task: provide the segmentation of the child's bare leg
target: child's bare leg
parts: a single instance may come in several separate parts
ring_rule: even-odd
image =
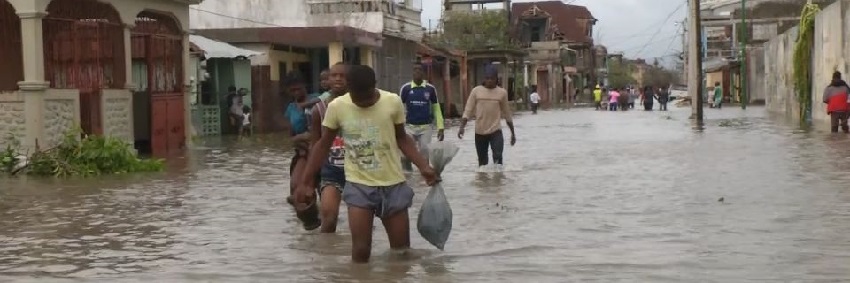
[[[352,240],[352,249],[351,253],[352,261],[356,263],[364,263],[368,262],[371,254],[371,250],[374,214],[373,210],[349,206],[348,209],[348,219]]]
[[[337,227],[341,198],[342,198],[340,190],[334,185],[325,185],[321,190],[321,225],[321,233],[335,233]]]
[[[404,211],[398,212],[391,216],[381,219],[387,233],[391,249],[396,250],[402,250],[410,248],[410,231],[408,210],[406,208]]]

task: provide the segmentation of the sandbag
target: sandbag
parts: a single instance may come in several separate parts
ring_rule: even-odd
[[[443,250],[450,234],[452,226],[452,211],[440,181],[431,188],[424,201],[418,213],[417,230],[422,237],[437,248]],[[438,176],[443,172],[447,164],[452,160],[460,149],[455,145],[443,142],[436,142],[429,145],[429,158],[433,168]]]

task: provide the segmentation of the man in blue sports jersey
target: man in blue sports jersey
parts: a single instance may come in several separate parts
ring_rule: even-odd
[[[431,141],[434,128],[434,124],[436,124],[438,141],[443,141],[444,137],[444,120],[440,104],[438,102],[437,91],[435,87],[424,80],[424,73],[421,65],[414,65],[413,70],[413,80],[402,86],[399,93],[406,110],[406,131],[414,140],[421,154],[428,159],[428,145]],[[412,171],[412,165],[410,161],[405,159],[402,163],[404,169],[408,171]]]

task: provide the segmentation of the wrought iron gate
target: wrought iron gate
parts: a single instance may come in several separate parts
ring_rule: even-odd
[[[154,156],[165,156],[181,152],[185,147],[185,108],[183,58],[183,38],[178,27],[167,17],[152,13],[143,12],[137,19],[131,38],[134,59],[143,59],[146,65],[147,73],[147,92],[151,100],[151,150]]]
[[[123,88],[125,84],[125,71],[123,27],[117,14],[111,6],[91,0],[81,0],[69,1],[53,1],[48,7],[49,16],[43,20],[45,78],[50,81],[50,88],[69,89],[78,89],[80,94],[81,127],[86,134],[103,134],[101,98],[101,90],[105,88]]]
[[[0,0],[0,39],[0,54],[4,54],[4,65],[0,70],[0,92],[5,91],[12,91],[18,89],[17,82],[24,80],[23,76],[22,41],[20,20],[15,11],[13,6],[5,0]]]

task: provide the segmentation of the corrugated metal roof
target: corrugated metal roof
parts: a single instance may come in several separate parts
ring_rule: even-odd
[[[198,46],[204,53],[206,58],[226,58],[249,57],[263,54],[263,53],[237,47],[227,43],[218,41],[197,35],[190,35],[190,42]]]

